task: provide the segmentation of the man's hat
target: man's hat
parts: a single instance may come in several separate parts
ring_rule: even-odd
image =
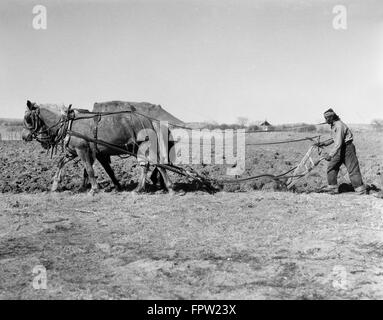
[[[324,115],[325,117],[332,116],[336,115],[332,108],[328,109],[328,110],[324,112]]]

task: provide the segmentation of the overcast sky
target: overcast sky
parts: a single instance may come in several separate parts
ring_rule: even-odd
[[[332,106],[345,121],[352,123],[368,123],[374,118],[383,118],[383,0],[322,1],[304,0],[267,1],[259,0],[158,0],[92,1],[1,0],[0,8],[0,117],[22,118],[27,100],[71,104],[77,107],[91,109],[94,102],[111,100],[144,101],[159,104],[184,121],[200,121],[235,122],[238,116],[244,116],[252,120],[267,120],[272,123],[311,122],[322,121],[322,112]],[[33,8],[37,3],[47,7],[47,30],[35,30],[32,26]],[[347,8],[347,30],[333,29],[333,7],[339,3]]]

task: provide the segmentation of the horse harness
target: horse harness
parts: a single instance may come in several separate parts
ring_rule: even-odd
[[[95,125],[93,129],[93,136],[95,140],[98,140],[98,127],[100,120],[101,122],[102,115],[100,113],[96,113],[98,114],[92,119],[94,119],[94,123]],[[98,148],[98,144],[96,143],[94,143],[95,149],[97,153],[100,153],[100,150]]]

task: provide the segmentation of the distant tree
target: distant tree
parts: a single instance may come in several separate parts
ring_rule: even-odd
[[[260,127],[258,125],[254,124],[250,124],[248,127],[248,131],[259,131],[260,129]]]
[[[241,127],[246,127],[249,121],[250,120],[246,117],[238,117],[237,120],[237,124]]]
[[[208,122],[204,123],[204,124],[203,128],[210,129],[208,130],[213,130],[217,128],[220,125],[217,122],[213,121],[212,122]]]
[[[316,126],[311,124],[312,125],[306,124],[296,130],[299,132],[315,132],[316,130]]]
[[[23,126],[23,122],[22,120],[18,120],[14,119],[16,120],[10,120],[6,121],[4,120],[0,120],[0,124],[2,124],[4,126]]]

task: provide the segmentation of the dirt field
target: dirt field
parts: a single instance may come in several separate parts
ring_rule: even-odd
[[[79,191],[83,167],[79,164],[69,165],[60,192],[55,194],[47,192],[58,156],[51,160],[36,143],[2,142],[0,146],[0,285],[0,299],[11,299],[213,299],[383,299],[383,293],[383,201],[370,195],[358,196],[351,192],[333,196],[313,192],[325,183],[325,163],[321,164],[309,178],[299,184],[294,192],[283,191],[283,187],[267,179],[253,182],[240,186],[231,186],[213,195],[194,189],[184,181],[173,176],[177,189],[187,191],[172,196],[159,191],[137,196],[128,191],[136,184],[138,168],[131,168],[132,160],[113,159],[113,166],[127,191],[117,193],[111,190],[109,181],[101,170],[97,169],[98,181],[104,190],[93,197]],[[308,149],[308,143],[261,147],[249,147],[247,154],[247,175],[265,172],[279,173],[296,164]],[[356,145],[366,183],[379,185],[383,162],[383,135],[356,132]],[[47,289],[33,289],[32,283],[35,276],[32,271],[36,265],[43,265],[47,271]],[[302,137],[306,134],[268,134],[257,134],[246,142],[260,142]],[[217,177],[224,173],[224,168],[212,165],[196,168]],[[348,182],[346,174],[339,182]]]

